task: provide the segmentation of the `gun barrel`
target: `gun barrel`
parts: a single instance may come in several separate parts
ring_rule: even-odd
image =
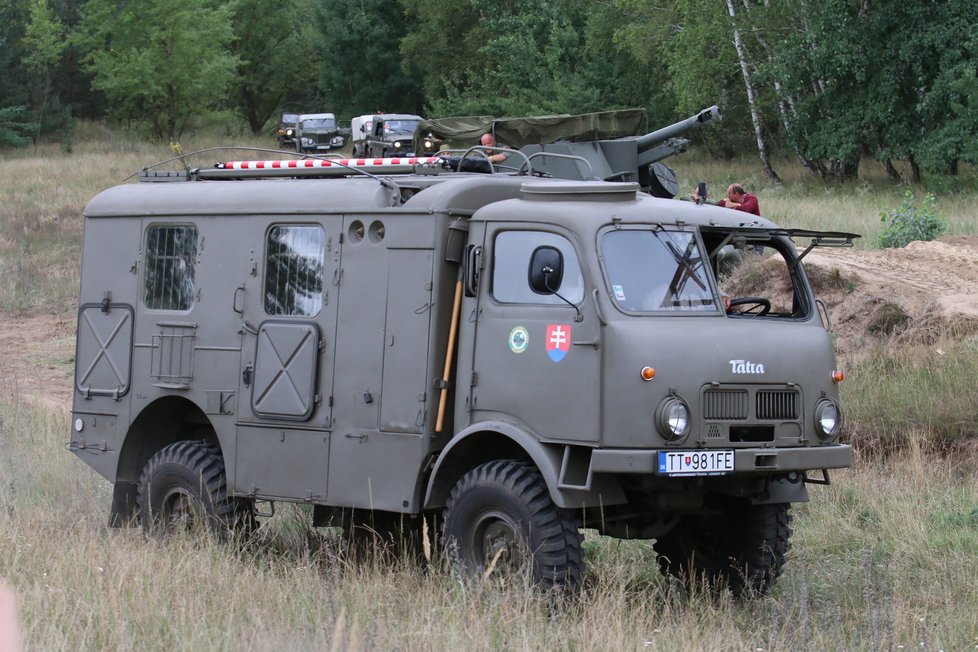
[[[694,127],[698,127],[708,123],[722,119],[718,106],[714,105],[686,119],[641,136],[637,140],[638,151],[643,152]]]

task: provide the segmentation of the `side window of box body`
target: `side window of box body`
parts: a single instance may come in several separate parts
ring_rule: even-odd
[[[295,316],[314,317],[322,310],[325,260],[325,232],[322,226],[317,224],[276,224],[267,231],[264,261],[263,302],[265,313],[272,316]]]
[[[147,310],[186,312],[192,309],[196,294],[196,272],[198,252],[198,230],[194,224],[151,224],[146,231],[143,273],[143,303]]]

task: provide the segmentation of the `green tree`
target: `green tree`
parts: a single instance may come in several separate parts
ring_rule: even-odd
[[[26,119],[27,109],[22,106],[0,108],[0,145],[19,147],[25,145],[30,142],[29,134],[33,133],[37,127]]]
[[[24,64],[31,74],[32,102],[35,109],[36,125],[35,142],[39,137],[45,122],[53,90],[52,85],[53,68],[59,63],[66,45],[64,38],[66,28],[57,18],[49,6],[47,0],[30,0],[29,5],[29,20],[26,26],[23,42],[25,49]]]
[[[742,151],[753,151],[751,118],[730,22],[725,3],[717,0],[676,0],[665,4],[650,0],[616,0],[616,5],[629,18],[620,22],[616,32],[616,40],[629,50],[643,65],[664,69],[665,90],[675,107],[673,117],[689,115],[707,106],[718,104],[724,116],[721,128],[697,133],[696,137],[704,139],[711,151],[720,156],[729,156]]]
[[[311,71],[307,71],[308,82],[318,82],[320,108],[334,112],[341,116],[351,116],[379,111],[388,112],[421,113],[424,85],[416,73],[404,66],[398,46],[401,35],[414,29],[416,25],[406,17],[401,5],[385,0],[334,0],[317,4],[315,15],[319,36],[314,45],[321,61],[318,78],[314,78]],[[443,53],[434,42],[429,53],[433,59],[442,60]]]
[[[228,50],[233,38],[231,5],[215,0],[187,3],[180,0],[87,0],[77,39],[83,50],[85,66],[94,74],[94,86],[106,95],[114,118],[150,124],[158,139],[178,139],[194,118],[224,105],[239,63],[239,59]]]
[[[315,84],[318,71],[323,65],[316,55],[317,34],[314,23],[314,3],[310,0],[280,0],[272,5],[265,0],[238,0],[234,7],[233,19],[235,39],[230,49],[239,59],[238,74],[233,89],[238,111],[255,134],[261,133],[270,119],[281,107],[287,97],[308,95]],[[356,57],[355,51],[346,56]]]
[[[0,0],[0,70],[5,71],[0,77],[0,107],[14,105],[24,107],[29,103],[28,85],[30,81],[23,62],[25,51],[23,40],[25,29],[28,19],[28,7],[25,3],[14,0]]]
[[[969,0],[930,0],[921,2],[825,0],[819,3],[793,3],[798,20],[794,29],[783,29],[783,40],[769,70],[770,77],[780,79],[796,110],[788,134],[809,158],[823,160],[846,176],[852,176],[860,155],[868,153],[878,158],[895,177],[891,159],[906,160],[910,166],[910,181],[920,182],[923,170],[952,171],[978,133],[969,115],[975,110],[974,99],[966,93],[967,80],[976,68],[975,36],[978,19]]]
[[[643,65],[615,38],[615,31],[623,18],[622,12],[609,0],[586,5],[568,0],[506,0],[499,2],[484,0],[402,0],[415,27],[402,41],[401,48],[408,65],[421,71],[428,105],[433,114],[469,114],[519,115],[549,113],[575,113],[633,106],[671,104],[664,101],[662,69]]]

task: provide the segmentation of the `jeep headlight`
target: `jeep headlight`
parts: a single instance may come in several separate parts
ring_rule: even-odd
[[[315,143],[314,142],[312,138],[305,137],[301,137],[300,139],[303,145],[310,146],[311,146]]]
[[[424,140],[424,145],[425,149],[429,150],[433,148],[433,144],[431,140],[426,140],[425,142]]]
[[[690,414],[688,406],[682,398],[676,395],[671,395],[660,403],[656,411],[656,426],[662,436],[668,441],[678,440],[686,436],[690,429]]]
[[[401,145],[400,141],[396,141],[393,143],[393,147],[396,149],[402,148],[401,147]]]
[[[286,135],[292,137],[294,132],[293,129],[287,129],[285,132]]]
[[[343,138],[340,136],[336,136],[331,139],[331,144],[337,146],[342,146],[343,144]]]
[[[823,398],[816,403],[814,414],[814,418],[816,433],[821,440],[825,441],[829,441],[837,437],[841,429],[843,420],[841,410],[836,402],[827,398]]]

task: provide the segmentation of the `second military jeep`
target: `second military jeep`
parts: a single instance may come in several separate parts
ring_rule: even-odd
[[[368,114],[354,119],[352,130],[354,157],[411,157],[416,155],[427,155],[427,153],[415,151],[414,142],[415,130],[422,120],[420,116],[408,114]]]

